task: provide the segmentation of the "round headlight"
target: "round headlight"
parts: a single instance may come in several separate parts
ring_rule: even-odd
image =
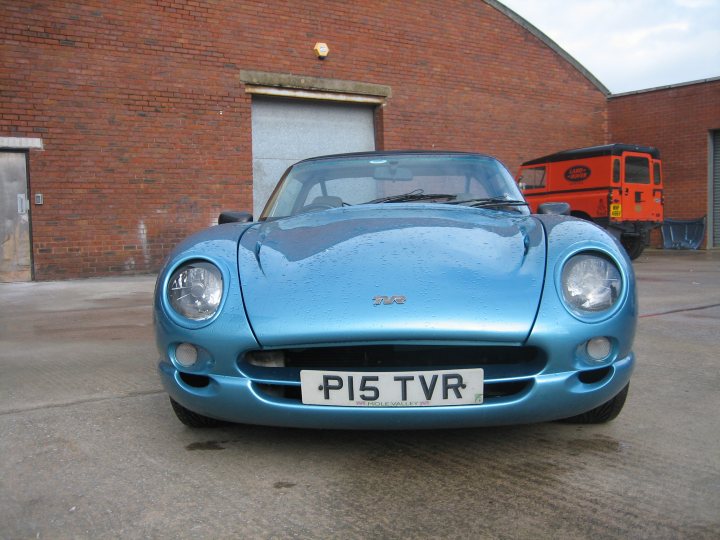
[[[223,286],[222,276],[218,268],[211,263],[199,261],[195,261],[184,265],[179,268],[172,274],[168,283],[167,297],[171,306],[178,314],[191,320],[200,321],[211,318],[218,310],[222,298]]]
[[[622,290],[622,279],[617,266],[606,257],[594,254],[585,253],[574,256],[567,261],[562,272],[562,293],[565,302],[573,311],[590,314],[608,310],[617,302]]]

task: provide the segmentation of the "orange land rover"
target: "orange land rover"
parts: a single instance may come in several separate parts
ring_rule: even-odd
[[[658,148],[623,144],[610,144],[599,146],[567,150],[522,163],[517,177],[517,181],[533,212],[537,212],[538,206],[546,202],[567,202],[571,209],[571,215],[592,221],[605,228],[619,239],[632,259],[637,258],[648,243],[650,230],[663,224],[663,187],[660,154]]]

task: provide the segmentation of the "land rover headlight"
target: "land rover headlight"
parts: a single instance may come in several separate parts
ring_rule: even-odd
[[[181,266],[172,274],[168,282],[167,295],[170,305],[179,315],[195,321],[202,321],[211,318],[217,311],[221,302],[223,291],[223,284],[221,272],[215,265],[204,261],[192,261]]]
[[[562,272],[561,282],[563,299],[568,307],[573,311],[581,315],[586,314],[590,315],[608,310],[613,307],[618,300],[622,291],[622,278],[620,272],[615,263],[608,258],[598,253],[582,253],[572,257],[566,262]]]

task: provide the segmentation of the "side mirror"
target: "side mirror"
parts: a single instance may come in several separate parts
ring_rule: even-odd
[[[565,202],[547,202],[539,205],[538,210],[538,214],[560,215],[569,216],[570,214],[570,205]]]
[[[218,218],[218,224],[233,223],[247,223],[253,221],[253,215],[247,212],[221,212]]]

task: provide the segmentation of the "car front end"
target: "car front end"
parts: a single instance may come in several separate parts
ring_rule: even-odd
[[[594,410],[625,392],[635,363],[631,347],[638,315],[632,267],[619,245],[595,225],[559,216],[532,216],[511,206],[487,208],[463,204],[440,204],[424,201],[343,205],[249,223],[220,225],[186,240],[172,253],[158,279],[155,300],[155,318],[161,380],[181,418],[196,426],[198,418],[265,425],[335,429],[424,429],[528,423],[570,418]],[[377,168],[385,157],[373,154],[366,158]],[[394,170],[393,183],[409,181]],[[387,183],[387,171],[375,174]]]

